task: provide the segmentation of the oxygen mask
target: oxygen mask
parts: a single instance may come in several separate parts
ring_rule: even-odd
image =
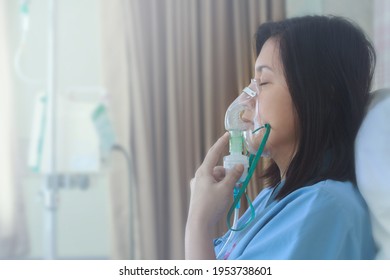
[[[254,219],[254,209],[245,191],[253,174],[259,159],[262,154],[271,129],[269,124],[261,125],[259,119],[259,109],[258,98],[259,90],[257,86],[256,80],[252,79],[250,84],[242,90],[242,92],[228,108],[225,117],[225,129],[230,132],[229,145],[229,155],[224,157],[224,168],[227,170],[234,168],[235,165],[240,164],[244,165],[244,171],[241,177],[236,184],[234,191],[234,201],[228,213],[227,222],[228,228],[234,231],[239,231],[246,227],[248,223]],[[240,209],[240,199],[245,194],[252,213],[250,220],[244,226],[238,227],[235,225],[231,228],[230,218],[235,210]],[[266,129],[261,142],[254,140],[261,129]],[[246,154],[251,153],[250,157]]]
[[[260,129],[264,127],[260,125],[259,114],[259,109],[258,98],[259,90],[255,79],[252,79],[250,84],[242,90],[242,92],[227,109],[225,117],[225,129],[230,132],[230,145],[229,152],[232,154],[245,153],[246,151],[252,154],[256,154],[259,148],[254,138],[258,133]]]

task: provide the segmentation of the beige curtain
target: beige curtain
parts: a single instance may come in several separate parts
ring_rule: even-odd
[[[184,231],[189,200],[189,182],[210,147],[224,131],[224,115],[227,108],[251,78],[254,60],[253,51],[253,36],[259,24],[264,21],[283,17],[283,1],[266,1],[254,0],[240,1],[212,0],[113,0],[104,2],[102,9],[103,34],[104,76],[107,87],[112,96],[112,111],[120,143],[128,149],[133,166],[132,175],[133,184],[127,184],[125,172],[120,172],[119,160],[113,159],[113,174],[111,183],[113,211],[113,259],[128,259],[135,253],[137,259],[180,259],[184,257]],[[130,197],[128,185],[134,192]],[[135,241],[132,248],[129,236]],[[221,221],[221,230],[225,222]]]
[[[11,73],[12,69],[9,48],[8,31],[6,17],[6,1],[0,0],[0,101],[0,183],[0,259],[10,259],[23,257],[27,253],[28,245],[25,214],[23,205],[23,201],[20,178],[17,174],[17,169],[15,165],[17,161],[15,126],[14,94],[12,94],[11,77]]]

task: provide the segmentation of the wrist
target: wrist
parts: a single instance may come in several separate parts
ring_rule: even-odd
[[[204,215],[200,213],[189,213],[186,226],[186,230],[189,230],[198,232],[205,236],[209,236],[213,238],[216,225],[216,224],[209,220],[209,215],[205,214]]]
[[[191,219],[189,218],[186,225],[185,234],[185,255],[186,259],[215,259],[215,256],[213,242],[213,235],[211,232],[210,228],[206,226],[203,222],[196,219]]]

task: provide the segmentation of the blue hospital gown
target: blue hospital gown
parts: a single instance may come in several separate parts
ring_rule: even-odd
[[[342,182],[330,180],[325,180],[310,186],[300,188],[277,202],[274,198],[282,186],[282,184],[276,188],[267,188],[262,191],[253,202],[256,212],[256,218],[244,230],[237,232],[221,254],[220,259],[366,259],[371,259],[375,257],[376,249],[372,234],[368,211],[365,203],[357,189],[349,182]],[[214,240],[215,250],[217,256],[230,234],[229,230],[223,237]],[[240,219],[238,226],[246,222],[251,215],[248,209]]]

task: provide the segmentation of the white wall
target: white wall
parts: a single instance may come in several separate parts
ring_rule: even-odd
[[[319,14],[343,16],[349,18],[358,23],[360,27],[364,30],[369,37],[372,38],[373,32],[373,0],[341,0],[286,0],[286,13],[287,17],[291,17],[312,14]]]
[[[43,258],[43,201],[39,194],[43,180],[43,175],[33,174],[27,167],[28,146],[30,139],[35,96],[39,92],[45,90],[47,71],[47,40],[48,0],[32,0],[30,7],[30,30],[28,34],[26,50],[21,58],[21,65],[24,72],[32,78],[42,81],[41,85],[27,84],[14,75],[14,81],[16,93],[16,99],[18,106],[17,119],[18,141],[20,150],[21,173],[23,177],[24,196],[27,214],[30,245],[30,254],[25,258]],[[110,258],[110,252],[110,212],[108,182],[108,168],[102,165],[99,172],[87,174],[90,181],[89,187],[85,190],[75,188],[60,190],[57,218],[57,246],[58,258]],[[100,1],[94,0],[57,0],[58,4],[58,94],[64,94],[70,87],[101,86],[100,25]],[[20,38],[19,1],[9,0],[7,10],[9,16],[11,56],[14,56]],[[62,116],[58,123],[58,131],[67,125],[78,131],[85,131],[92,129],[86,126],[86,121],[70,121]],[[58,104],[60,110],[70,110]],[[60,149],[64,147],[68,143],[62,143]],[[66,147],[70,149],[78,147]]]

